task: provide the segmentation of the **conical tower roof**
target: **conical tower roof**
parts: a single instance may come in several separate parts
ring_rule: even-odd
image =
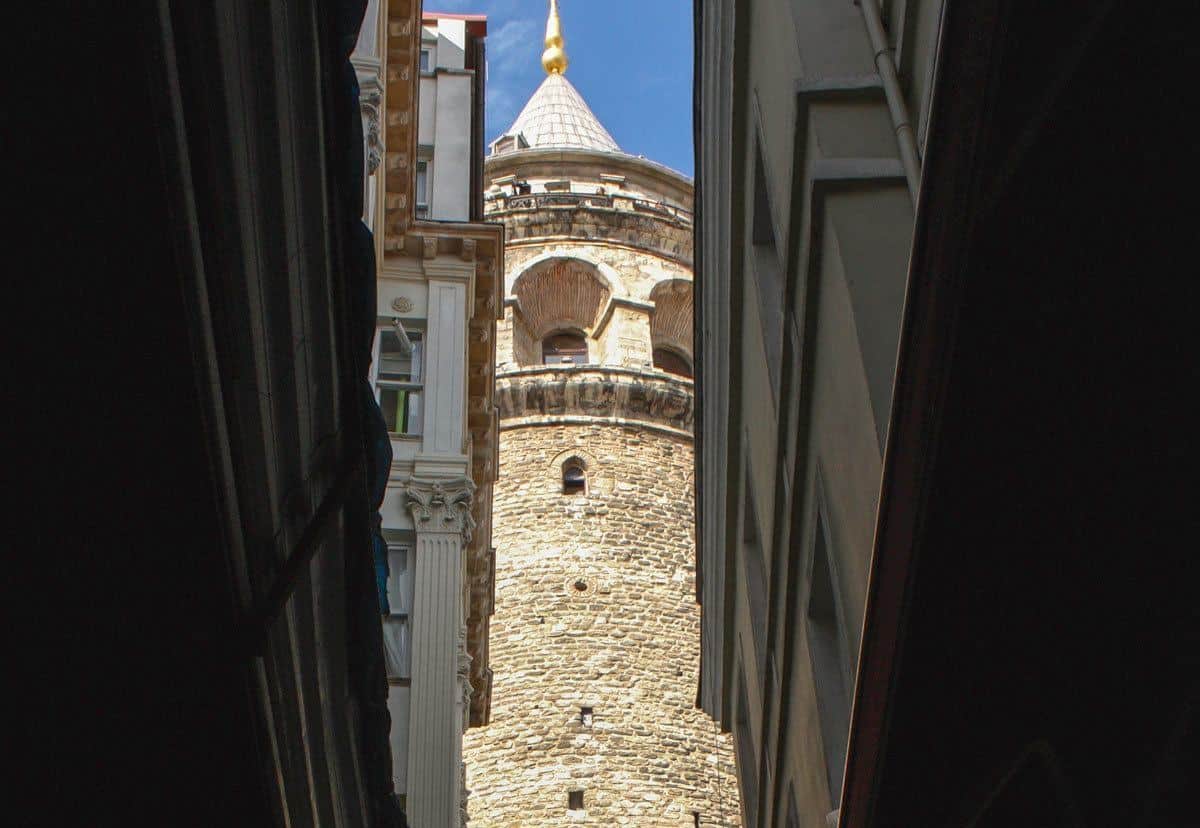
[[[557,0],[551,0],[542,61],[547,77],[526,104],[510,128],[493,143],[493,152],[499,151],[502,144],[507,149],[532,148],[572,148],[619,152],[619,146],[599,121],[576,89],[564,76],[568,63],[558,10]],[[513,137],[513,141],[503,141],[507,137]]]
[[[597,118],[574,86],[560,73],[550,73],[527,103],[510,128],[506,131],[507,135],[520,135],[529,147],[558,147],[613,151],[619,151],[619,146]]]

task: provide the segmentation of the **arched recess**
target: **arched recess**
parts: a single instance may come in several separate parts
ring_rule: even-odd
[[[662,371],[687,378],[694,378],[694,368],[691,359],[674,348],[664,346],[654,347],[652,354],[652,361],[655,368]]]
[[[683,279],[670,279],[659,283],[651,291],[650,298],[654,305],[650,321],[651,344],[655,351],[681,358],[688,367],[687,376],[691,375],[690,367],[693,363],[693,324],[694,312],[693,285],[691,281]],[[671,373],[683,373],[680,369]]]
[[[612,296],[612,289],[595,265],[582,259],[558,256],[541,260],[524,269],[513,282],[512,290],[521,324],[514,327],[514,333],[530,338],[528,343],[517,343],[517,351],[539,359],[542,353],[541,343],[546,337],[572,331],[589,338],[602,312],[607,306]]]
[[[518,268],[507,274],[505,287],[507,296],[515,296],[517,284],[525,275],[543,268],[549,263],[568,260],[578,262],[591,268],[595,276],[613,296],[625,296],[627,292],[617,271],[607,264],[583,259],[565,252],[560,248],[545,251],[531,258]]]

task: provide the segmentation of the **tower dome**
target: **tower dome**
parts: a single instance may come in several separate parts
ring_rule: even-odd
[[[493,152],[497,151],[506,137],[511,139],[512,148],[554,147],[588,149],[616,152],[621,151],[616,142],[596,117],[581,95],[564,75],[556,72],[548,75],[527,103],[513,123],[500,139],[493,143]]]
[[[700,651],[693,520],[692,182],[666,167],[623,153],[561,71],[551,71],[485,163],[485,217],[506,227],[505,314],[497,329],[496,397],[500,419],[499,472],[494,492],[495,596],[488,643],[493,692],[489,723],[467,732],[464,743],[471,828],[540,828],[570,824],[644,826],[739,826],[739,803],[730,738],[695,704]]]
[[[619,146],[597,118],[581,95],[564,76],[568,65],[557,0],[551,0],[542,61],[547,77],[531,97],[510,128],[491,145],[492,153],[539,147],[573,148],[620,152]]]

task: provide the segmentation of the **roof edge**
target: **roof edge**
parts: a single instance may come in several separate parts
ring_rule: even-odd
[[[532,147],[488,156],[485,160],[485,170],[490,174],[494,168],[502,167],[510,163],[524,163],[560,160],[618,162],[629,166],[638,167],[644,171],[671,181],[694,191],[694,179],[662,163],[640,156],[635,156],[623,151],[613,151],[568,147]]]

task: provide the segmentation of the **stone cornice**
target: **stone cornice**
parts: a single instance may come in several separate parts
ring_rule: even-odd
[[[410,479],[403,489],[416,531],[423,532],[462,534],[464,546],[470,543],[476,523],[471,511],[476,486],[472,479],[464,478],[444,480]]]
[[[647,425],[664,429],[682,436],[690,435],[693,427],[694,399],[691,381],[656,371],[604,366],[538,366],[498,372],[496,396],[503,428],[511,427],[516,419],[530,425],[547,424],[560,421]]]
[[[691,189],[694,183],[691,178],[658,162],[620,152],[573,148],[539,147],[489,155],[485,160],[486,176],[491,179],[504,175],[506,171],[533,164],[593,163],[602,166],[610,173],[620,170],[635,170],[643,174],[685,189]]]

